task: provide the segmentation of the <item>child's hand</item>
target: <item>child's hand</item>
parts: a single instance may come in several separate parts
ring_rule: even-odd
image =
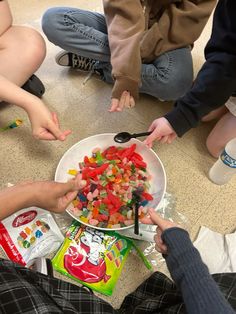
[[[111,109],[110,107],[109,112],[114,112],[116,111],[120,112],[124,109],[122,108],[131,108],[135,106],[135,102],[133,97],[132,97],[128,91],[124,91],[121,96],[120,100],[115,98],[112,98],[111,105]]]
[[[162,117],[153,121],[151,125],[148,130],[153,132],[148,136],[144,142],[148,147],[152,147],[152,144],[154,140],[157,140],[161,142],[162,143],[167,143],[169,144],[173,142],[173,141],[177,136],[177,135],[172,127],[166,118]]]
[[[33,136],[38,139],[43,140],[57,140],[64,141],[66,138],[71,132],[70,130],[62,131],[60,128],[58,119],[56,113],[51,113],[43,103],[41,100],[37,99],[37,102],[32,103],[28,110],[27,111],[31,123]]]
[[[0,94],[1,100],[11,103],[15,104],[20,107],[26,111],[29,117],[31,123],[33,135],[35,138],[45,140],[59,140],[64,141],[71,132],[70,130],[62,131],[61,132],[57,116],[55,113],[51,113],[40,99],[19,87],[4,77],[0,75]]]
[[[142,223],[147,224],[153,224],[157,225],[156,231],[156,235],[154,236],[154,240],[156,244],[155,248],[156,248],[157,251],[163,254],[167,254],[167,247],[163,241],[162,238],[162,233],[167,229],[175,227],[181,227],[175,223],[168,220],[166,220],[162,218],[157,214],[153,208],[150,208],[149,211],[149,217],[146,217],[140,220]]]
[[[34,202],[36,206],[46,209],[53,212],[60,213],[64,211],[67,207],[75,198],[79,190],[85,186],[87,182],[79,178],[71,180],[66,183],[59,183],[51,181],[42,181],[33,183],[36,193],[36,199]]]
[[[86,185],[86,181],[82,180],[80,175],[74,179],[66,183],[59,183],[51,181],[45,181],[27,182],[21,183],[11,187],[3,189],[0,193],[0,220],[4,219],[17,211],[23,208],[27,208],[32,206],[36,206],[54,212],[60,213],[64,211],[70,203],[76,196],[79,190]]]

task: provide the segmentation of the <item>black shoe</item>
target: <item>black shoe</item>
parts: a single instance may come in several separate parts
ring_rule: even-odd
[[[32,75],[28,80],[22,87],[23,89],[32,94],[40,98],[42,97],[45,91],[45,88],[43,84],[39,78],[35,75]]]
[[[86,72],[90,72],[94,70],[94,66],[96,62],[96,60],[78,55],[70,52],[62,51],[56,55],[55,60],[58,65],[63,66],[67,66]]]

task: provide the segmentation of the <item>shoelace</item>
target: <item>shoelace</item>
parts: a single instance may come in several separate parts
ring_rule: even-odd
[[[96,61],[92,59],[88,58],[87,58],[73,54],[72,59],[72,64],[73,68],[76,68],[83,71],[89,71],[93,70],[93,67]]]
[[[85,78],[82,84],[85,85],[90,78],[91,78],[94,73],[94,66],[96,62],[96,60],[95,60],[81,56],[73,54],[72,57],[72,67],[80,70],[88,72],[88,74]]]

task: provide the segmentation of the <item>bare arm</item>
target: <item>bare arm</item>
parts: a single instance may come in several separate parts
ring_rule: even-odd
[[[17,40],[18,36],[21,32],[14,31],[18,27],[12,27],[12,18],[10,9],[8,5],[7,1],[0,1],[0,82],[0,102],[4,101],[15,104],[23,109],[27,112],[31,123],[33,135],[35,138],[45,140],[65,140],[67,135],[71,133],[69,130],[62,132],[60,128],[56,113],[51,113],[40,99],[20,88],[17,84],[22,85],[33,72],[37,68],[37,64],[34,65],[26,71],[29,64],[28,56],[27,54],[22,65],[19,60],[15,64],[19,63],[23,67],[14,67],[12,59],[12,54],[17,54],[17,49],[21,43],[23,53],[27,47],[25,46],[29,41],[24,42],[24,35],[23,38],[23,42]],[[31,37],[37,38],[37,42],[42,44],[42,55],[44,48],[44,42],[38,33],[37,37],[34,31],[27,33],[28,34],[35,35]],[[27,28],[21,28],[23,34]],[[36,63],[40,61],[39,59]]]
[[[21,209],[33,206],[37,206],[41,208],[46,209],[53,212],[63,212],[69,204],[76,196],[80,188],[81,188],[87,183],[79,178],[76,179],[69,181],[66,183],[59,183],[51,181],[41,181],[35,182],[21,183],[11,187],[3,189],[0,193],[0,220],[1,220],[9,216],[15,212]]]
[[[42,101],[35,96],[25,91],[24,90],[1,75],[0,76],[0,99],[3,101],[14,104],[20,107],[26,111],[28,113],[30,112],[30,108],[32,103],[42,103]]]
[[[0,192],[0,220],[1,220],[12,214],[18,210],[29,207],[33,205],[34,193],[33,184],[25,183],[26,184],[21,184],[8,188],[5,189]]]
[[[67,135],[71,134],[71,130],[61,131],[60,128],[56,113],[51,113],[41,100],[37,97],[25,91],[24,90],[0,75],[0,99],[7,102],[12,103],[20,107],[26,111],[29,117],[31,123],[33,135],[35,138],[45,140],[65,140]]]

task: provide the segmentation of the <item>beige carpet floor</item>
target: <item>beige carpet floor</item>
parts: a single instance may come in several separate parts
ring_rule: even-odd
[[[82,83],[85,76],[69,71],[65,68],[57,66],[54,60],[54,56],[60,49],[47,42],[47,56],[37,74],[45,84],[46,92],[43,99],[50,109],[56,111],[59,115],[63,128],[70,128],[74,131],[65,143],[35,141],[31,135],[29,122],[24,112],[15,106],[7,105],[0,108],[0,125],[3,126],[15,118],[21,118],[25,121],[22,126],[13,130],[2,133],[0,139],[0,151],[1,169],[0,184],[2,188],[9,182],[14,183],[24,180],[31,179],[36,180],[53,179],[58,162],[65,151],[78,141],[86,137],[99,133],[127,130],[137,132],[146,130],[154,118],[162,115],[172,107],[171,103],[161,103],[152,97],[142,96],[134,109],[120,113],[111,114],[108,112],[111,87],[103,82],[92,78],[84,87]],[[164,164],[167,175],[167,191],[173,194],[176,199],[176,210],[188,218],[192,239],[196,236],[200,226],[204,225],[218,232],[229,233],[235,229],[236,221],[236,202],[235,195],[236,177],[228,184],[224,186],[217,186],[210,182],[207,177],[208,171],[215,160],[209,156],[205,144],[206,138],[214,123],[200,125],[197,129],[191,130],[182,138],[169,145],[155,144],[154,149]],[[9,0],[13,13],[15,24],[28,24],[41,31],[40,24],[40,19],[43,13],[48,7],[61,5],[76,6],[86,9],[102,12],[101,0],[69,0],[65,1],[59,0]],[[125,294],[130,292],[150,274],[136,255],[131,254],[127,261],[112,297],[106,297],[116,308],[120,304]],[[211,24],[211,19],[200,38],[195,45],[193,52],[195,74],[196,74],[204,60],[203,49],[210,34]],[[164,263],[160,263],[156,269],[165,271]]]

